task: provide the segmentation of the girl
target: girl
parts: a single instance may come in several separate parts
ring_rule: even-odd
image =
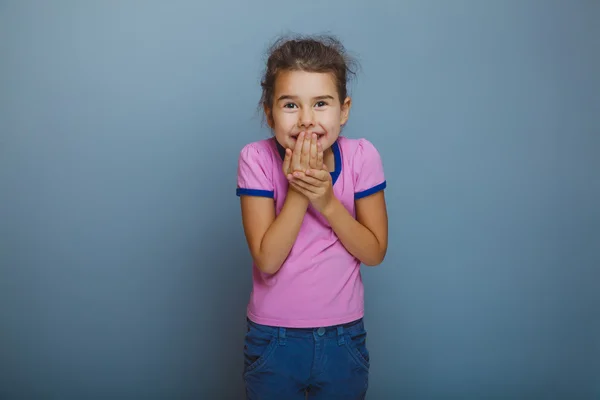
[[[244,375],[247,399],[335,399],[364,399],[368,385],[369,355],[365,342],[366,332],[362,321],[364,309],[360,263],[372,266],[382,263],[387,249],[387,213],[383,190],[386,186],[381,158],[375,147],[365,139],[351,139],[340,136],[341,127],[347,122],[351,105],[346,86],[351,72],[343,46],[333,38],[301,38],[277,42],[270,52],[262,85],[262,103],[265,115],[274,137],[246,145],[241,151],[238,165],[237,194],[241,199],[242,222],[253,262],[253,288],[247,310],[247,329],[244,352],[245,358]]]

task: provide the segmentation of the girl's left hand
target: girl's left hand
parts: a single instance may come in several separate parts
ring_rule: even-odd
[[[321,213],[330,205],[335,198],[333,192],[331,175],[328,170],[321,168],[323,169],[308,169],[305,173],[298,171],[294,172],[289,180],[290,185],[296,190],[307,197],[315,209]]]

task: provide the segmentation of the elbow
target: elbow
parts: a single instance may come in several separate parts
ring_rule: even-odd
[[[362,261],[364,265],[370,267],[374,267],[380,265],[384,260],[387,252],[387,248],[384,248],[379,251],[371,256]]]
[[[271,275],[275,274],[281,267],[281,264],[279,263],[274,262],[262,259],[255,257],[254,260],[254,264],[260,272]]]
[[[276,273],[280,268],[279,266],[271,265],[263,265],[255,264],[259,270],[261,272],[265,274],[272,275]]]
[[[275,255],[266,251],[265,251],[257,246],[257,247],[250,250],[250,251],[254,265],[259,271],[265,274],[272,275],[278,271],[284,263],[276,259]]]
[[[382,263],[383,259],[384,258],[374,258],[372,259],[371,259],[363,261],[364,266],[373,267],[379,266]]]
[[[280,259],[278,253],[268,251],[262,248],[262,246],[257,246],[256,248],[252,249],[251,253],[254,264],[257,269],[262,273],[271,275],[276,273],[282,266],[285,260]]]

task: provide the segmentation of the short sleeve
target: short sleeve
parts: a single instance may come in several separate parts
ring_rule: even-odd
[[[274,198],[274,188],[272,180],[272,175],[269,166],[271,165],[268,152],[259,148],[256,144],[252,143],[247,145],[241,150],[238,161],[237,182],[237,188],[236,192],[237,196],[254,196]]]
[[[365,139],[360,139],[354,161],[355,187],[354,199],[360,199],[385,189],[386,185],[382,161],[379,153],[372,143]]]

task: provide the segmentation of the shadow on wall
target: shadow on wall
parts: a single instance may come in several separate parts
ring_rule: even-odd
[[[200,396],[212,395],[216,398],[243,398],[244,392],[242,375],[243,367],[243,340],[245,333],[246,308],[251,288],[251,259],[247,248],[239,213],[215,213],[210,215],[206,224],[199,228],[198,235],[204,242],[195,253],[193,257],[197,262],[198,268],[194,274],[195,280],[194,286],[199,290],[193,297],[192,313],[197,316],[195,326],[180,333],[185,336],[192,335],[186,342],[192,345],[193,353],[181,348],[181,356],[189,356],[194,368],[184,369],[187,374],[191,373],[189,384],[185,385]],[[239,199],[234,195],[234,190],[230,190],[229,199],[219,208],[223,210],[239,210]]]

